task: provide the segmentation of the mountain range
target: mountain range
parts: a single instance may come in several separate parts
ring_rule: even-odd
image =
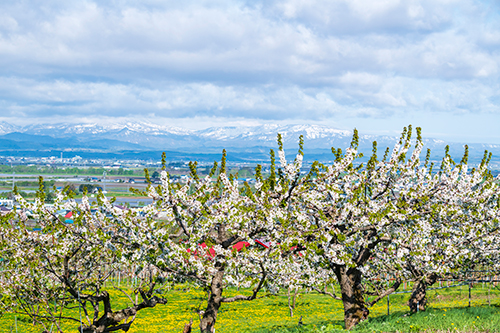
[[[300,135],[304,135],[306,160],[332,160],[331,147],[346,149],[350,144],[353,132],[319,125],[276,125],[225,127],[213,127],[201,130],[190,130],[177,127],[164,126],[143,122],[130,122],[109,125],[93,124],[35,124],[24,126],[18,126],[0,121],[0,155],[37,155],[61,151],[89,155],[93,154],[115,156],[150,156],[162,151],[169,151],[171,158],[188,159],[212,159],[219,154],[223,148],[228,150],[228,154],[238,161],[251,160],[268,160],[269,149],[277,149],[277,133],[281,133],[287,154],[296,152]],[[462,157],[464,143],[455,143],[429,138],[424,138],[425,145],[432,150],[434,159],[440,159],[446,145],[450,145],[450,153],[457,161]],[[392,148],[399,138],[390,136],[364,135],[360,132],[360,149],[367,155],[371,153],[373,141],[377,140],[380,154],[382,154],[386,147]],[[478,163],[486,149],[494,154],[493,163],[500,162],[500,145],[490,144],[469,144],[470,158],[472,163]]]

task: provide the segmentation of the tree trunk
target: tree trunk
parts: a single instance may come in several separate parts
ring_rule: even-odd
[[[98,299],[104,308],[103,315],[97,320],[94,319],[92,324],[90,326],[82,325],[78,328],[78,332],[87,333],[99,333],[115,331],[128,331],[135,319],[137,312],[146,308],[152,308],[159,304],[167,304],[167,299],[161,298],[155,296],[151,297],[151,295],[141,291],[141,295],[143,298],[143,302],[133,306],[117,311],[113,311],[111,307],[110,297],[108,292],[104,291],[99,296],[92,296],[96,299]],[[95,305],[99,308],[99,302]]]
[[[218,262],[215,266],[218,270],[212,279],[207,307],[200,321],[200,327],[201,333],[215,333],[215,325],[218,311],[220,307],[222,299],[223,285],[222,285],[224,273],[224,265]]]
[[[438,275],[434,273],[423,277],[415,281],[412,289],[412,293],[408,304],[410,308],[411,313],[415,313],[419,311],[425,311],[427,302],[426,293],[427,288],[432,285],[437,281]]]
[[[289,286],[288,291],[288,304],[290,312],[290,317],[294,318],[293,317],[294,312],[296,305],[296,300],[298,293],[299,289],[300,288],[296,287],[295,288],[292,295],[290,291],[291,288]]]
[[[361,282],[361,272],[356,268],[350,268],[348,269],[344,266],[337,266],[335,271],[341,290],[344,309],[344,315],[345,329],[349,330],[353,328],[361,321],[367,319],[369,312],[364,300],[364,294]]]

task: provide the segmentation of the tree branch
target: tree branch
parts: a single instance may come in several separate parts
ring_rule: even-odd
[[[262,276],[257,287],[255,288],[254,289],[252,295],[249,296],[239,295],[233,297],[227,298],[222,298],[221,302],[225,302],[225,303],[243,300],[248,301],[256,299],[258,293],[262,287],[267,276],[267,273],[262,263],[260,263],[260,264],[262,271]],[[264,297],[266,296],[261,296]]]
[[[126,296],[128,297],[132,304],[133,305],[135,306],[136,304],[132,299],[128,293],[127,293],[123,290],[122,289],[115,286],[112,286],[116,289],[120,291]]]
[[[402,281],[400,278],[397,278],[392,286],[387,289],[382,293],[374,300],[373,301],[368,303],[368,306],[371,307],[380,300],[385,297],[391,294],[396,291],[399,287]]]
[[[329,292],[326,290],[322,290],[314,286],[307,286],[310,288],[321,294],[329,296],[334,299],[337,300],[342,300],[342,298],[338,296],[337,296],[333,293]]]

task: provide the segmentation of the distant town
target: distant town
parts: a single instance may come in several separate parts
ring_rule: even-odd
[[[75,193],[77,200],[85,190],[93,198],[100,190],[108,196],[116,197],[115,203],[129,207],[139,207],[152,202],[148,197],[132,192],[131,188],[140,191],[147,189],[147,182],[144,169],[148,170],[151,183],[156,184],[160,183],[161,160],[147,160],[87,159],[77,156],[66,158],[61,154],[60,156],[42,157],[26,157],[0,156],[0,206],[11,208],[15,204],[13,192],[15,186],[25,198],[33,198],[39,187],[38,177],[42,176],[44,180],[44,186],[49,204],[54,194],[54,190],[70,190]],[[186,181],[190,172],[189,162],[179,161],[171,161],[166,163],[166,170],[170,175],[172,181],[182,183]],[[250,184],[255,183],[254,174],[255,164],[245,163],[235,163],[227,162],[228,171],[232,174],[238,174],[239,179]],[[198,174],[202,176],[207,175],[213,167],[213,163],[202,162],[197,165]],[[263,173],[269,172],[269,166],[263,165]]]
[[[50,202],[54,195],[54,191],[66,189],[75,193],[77,200],[85,190],[93,198],[100,190],[108,196],[116,197],[116,204],[131,207],[140,207],[151,202],[148,197],[137,192],[146,190],[147,184],[145,176],[145,169],[147,169],[152,183],[160,183],[161,155],[157,159],[147,158],[93,158],[83,157],[72,152],[65,155],[64,151],[50,156],[15,156],[5,155],[0,157],[0,206],[11,207],[15,204],[13,192],[15,187],[25,198],[33,198],[39,187],[38,177],[43,176],[47,201]],[[255,182],[254,174],[257,161],[227,160],[227,167],[230,174],[237,175],[240,180],[251,184]],[[186,181],[190,173],[189,161],[172,158],[166,161],[166,169],[173,181],[182,183]],[[200,176],[205,176],[210,172],[214,161],[201,160],[197,162],[197,170]],[[497,161],[490,165],[493,175],[498,175],[500,168]],[[308,173],[311,161],[305,161],[301,173]],[[267,163],[261,163],[263,173],[269,173],[269,159]],[[215,161],[221,155],[213,155]],[[435,159],[436,166],[441,162]]]

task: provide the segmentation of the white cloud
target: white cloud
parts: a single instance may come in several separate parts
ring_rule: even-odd
[[[476,0],[322,0],[228,1],[64,1],[49,0],[42,2],[29,1],[0,3],[0,116],[15,116],[21,113],[33,117],[59,115],[104,115],[112,117],[121,115],[150,114],[177,119],[196,116],[246,119],[250,121],[273,119],[283,121],[301,119],[316,121],[363,117],[391,118],[395,115],[430,110],[448,113],[488,113],[500,115],[500,100],[498,96],[500,40],[499,9],[495,4]]]
[[[423,65],[427,76],[438,76],[444,71],[456,71],[461,75],[490,75],[498,58],[477,47],[475,40],[451,23],[450,12],[456,11],[457,1],[404,1],[388,0],[380,2],[366,1],[292,1],[277,3],[275,8],[245,7],[237,3],[215,6],[189,5],[155,10],[142,6],[103,7],[94,2],[70,2],[63,8],[39,12],[28,16],[15,13],[9,18],[21,26],[16,31],[2,34],[0,38],[0,54],[6,60],[10,60],[17,72],[22,72],[25,65],[39,66],[41,71],[63,75],[68,73],[129,78],[134,76],[149,77],[154,70],[182,79],[193,76],[200,80],[217,79],[217,71],[234,74],[242,82],[253,78],[260,71],[265,81],[277,75],[295,83],[316,81],[313,77],[335,75],[342,71],[389,70],[399,71],[405,75],[419,75]],[[267,14],[282,8],[293,8],[294,19],[283,20]],[[471,65],[477,67],[484,62],[489,63],[486,67],[470,71]],[[286,16],[291,9],[287,9],[282,12]],[[25,61],[14,61],[20,56]],[[420,26],[428,27],[420,32]]]
[[[249,87],[245,85],[219,85],[211,83],[195,83],[157,82],[157,87],[146,87],[135,84],[100,82],[76,82],[64,80],[38,81],[27,79],[0,77],[0,99],[5,100],[3,110],[10,112],[21,110],[27,115],[38,116],[45,115],[49,117],[55,114],[104,115],[115,116],[153,113],[157,115],[173,118],[193,117],[199,115],[222,117],[245,117],[249,119],[269,119],[278,120],[303,118],[305,114],[312,122],[330,118],[340,114],[348,117],[369,116],[381,117],[390,114],[401,112],[416,112],[420,110],[430,110],[456,112],[497,112],[494,101],[498,95],[498,84],[487,86],[478,82],[458,82],[409,78],[392,76],[380,76],[364,73],[347,73],[335,79],[336,83],[328,87],[302,87],[295,85],[284,85],[270,84],[263,86]]]
[[[458,5],[468,8],[472,5],[465,1],[459,1],[453,0],[449,1],[427,0],[420,1],[388,0],[373,1],[369,0],[286,0],[275,3],[274,9],[282,14],[287,19],[300,21],[319,29],[328,34],[352,34],[382,32],[386,32],[397,29],[401,34],[414,31],[443,29],[451,23],[453,13]]]

